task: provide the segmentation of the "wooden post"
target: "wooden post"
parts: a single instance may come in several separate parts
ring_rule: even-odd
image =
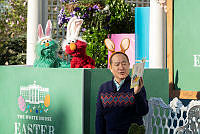
[[[175,0],[167,0],[167,66],[169,73],[169,96],[173,96],[174,84],[174,80],[173,75],[174,77],[173,72],[174,74],[173,65],[173,1]]]

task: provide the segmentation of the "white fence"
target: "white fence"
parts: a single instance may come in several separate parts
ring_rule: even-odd
[[[52,29],[54,33],[53,34],[54,37],[52,37],[57,39],[57,40],[61,38],[64,38],[65,34],[64,36],[64,29],[61,29],[58,24],[58,15],[62,7],[61,3],[62,4],[60,0],[48,0],[48,19],[50,19],[53,25],[53,29]]]
[[[146,128],[146,134],[200,134],[200,101],[196,101],[192,100],[186,107],[183,105],[181,101],[176,98],[175,98],[171,101],[169,105],[165,104],[161,98],[151,98],[149,101],[149,112],[144,118],[144,124]]]

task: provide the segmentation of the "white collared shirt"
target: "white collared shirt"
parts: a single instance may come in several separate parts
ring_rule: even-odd
[[[118,83],[114,78],[113,80],[117,88],[117,91],[119,91],[119,90],[123,84],[125,80],[125,79],[120,82],[120,84],[118,84]]]

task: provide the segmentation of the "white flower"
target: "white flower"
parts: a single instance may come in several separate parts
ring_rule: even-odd
[[[102,11],[100,12],[107,13],[109,16],[111,14],[109,9],[109,5],[106,5]]]
[[[27,2],[26,3],[26,0],[23,4],[25,7]]]
[[[104,11],[110,10],[109,9],[109,5],[106,5],[103,10]]]

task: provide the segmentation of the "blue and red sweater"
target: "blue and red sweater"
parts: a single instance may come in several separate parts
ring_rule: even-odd
[[[96,107],[97,107],[96,116],[96,134],[128,134],[128,130],[132,122],[133,123],[138,123],[136,124],[141,125],[143,124],[142,117],[143,116],[147,114],[149,109],[148,106],[148,102],[146,98],[146,92],[144,86],[139,93],[135,94],[134,93],[134,89],[130,89],[131,78],[128,75],[124,82],[119,91],[117,91],[116,86],[113,80],[102,84],[99,90]]]

